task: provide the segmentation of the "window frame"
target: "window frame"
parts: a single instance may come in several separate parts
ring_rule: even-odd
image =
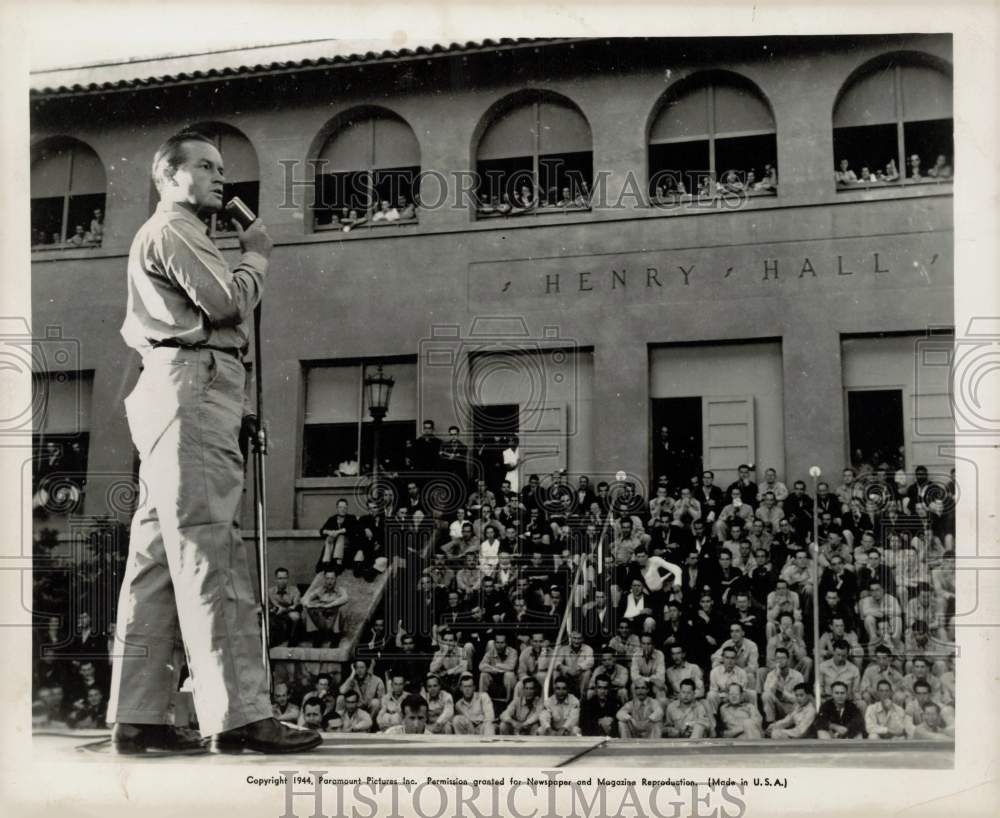
[[[107,173],[97,153],[90,146],[75,139],[67,139],[63,144],[68,155],[64,192],[61,196],[29,197],[29,208],[37,200],[58,198],[62,200],[61,227],[59,243],[30,244],[31,251],[53,250],[69,250],[100,249],[103,244],[103,237],[107,224]],[[101,206],[104,219],[102,226],[102,242],[76,245],[69,243],[68,227],[69,223],[70,201],[74,197],[72,192],[73,172],[76,155],[81,149],[93,153],[104,174],[104,191],[99,194],[79,194],[83,196],[101,196],[103,200]],[[42,151],[49,147],[58,150],[57,144],[39,146]],[[43,161],[44,156],[39,156],[35,161]]]
[[[303,361],[303,413],[301,417],[298,474],[296,478],[297,485],[303,480],[311,483],[335,480],[350,480],[372,476],[371,471],[364,472],[362,459],[365,449],[365,426],[371,427],[374,422],[370,417],[366,418],[364,383],[366,370],[375,368],[380,364],[385,367],[402,366],[413,366],[415,378],[419,376],[416,368],[418,361],[412,356],[391,356],[387,358],[332,361]],[[305,403],[308,399],[308,385],[310,371],[332,368],[358,368],[357,397],[359,410],[357,420],[338,423],[328,423],[324,422],[308,423],[304,417]],[[332,474],[322,475],[306,475],[306,444],[305,435],[307,426],[321,426],[340,425],[354,427],[355,448],[358,465],[357,475]],[[392,418],[382,422],[382,428],[398,426],[405,423],[412,423],[414,427],[414,440],[416,436],[418,418]]]
[[[372,112],[357,119],[369,129],[367,140],[367,162],[365,167],[327,173],[315,173],[313,183],[314,197],[323,177],[336,175],[351,176],[363,175],[366,181],[365,194],[368,204],[364,215],[365,221],[358,225],[342,226],[336,214],[331,224],[318,224],[316,217],[317,208],[315,203],[311,209],[313,232],[330,231],[352,232],[359,229],[373,229],[419,224],[418,207],[419,188],[413,184],[421,175],[422,162],[416,166],[416,172],[411,181],[411,200],[408,204],[415,209],[412,218],[392,220],[373,220],[379,198],[377,194],[378,183],[381,179],[378,174],[388,171],[408,170],[411,166],[407,168],[393,167],[375,167],[376,139],[376,123],[380,120],[393,120],[403,123],[410,130],[420,155],[419,142],[409,123],[400,117],[391,116],[384,112]],[[352,119],[348,117],[332,130],[321,145],[319,155],[323,153],[332,140],[346,127],[352,124]],[[318,170],[318,157],[313,166]]]
[[[942,118],[907,120],[904,110],[903,71],[915,63],[907,61],[899,61],[888,64],[893,73],[893,118],[891,122],[877,123],[865,126],[830,127],[833,147],[834,184],[837,194],[853,190],[875,190],[883,188],[899,188],[917,185],[951,185],[954,180],[954,137],[952,137],[951,176],[945,179],[924,176],[914,180],[907,176],[907,155],[905,143],[905,129],[907,124],[938,121]],[[858,181],[851,183],[842,183],[835,179],[839,168],[836,147],[836,131],[854,127],[891,127],[896,128],[896,161],[899,178],[893,181]],[[831,124],[843,99],[852,89],[855,84],[866,79],[885,66],[873,65],[867,70],[849,80],[838,96],[832,112]],[[928,67],[947,75],[939,66],[926,63]],[[954,103],[954,80],[952,75],[952,106]],[[954,109],[952,109],[951,124],[954,133]]]
[[[654,174],[649,162],[651,147],[660,146],[686,144],[694,145],[708,143],[709,178],[713,187],[709,195],[703,195],[697,190],[689,190],[683,194],[669,194],[674,200],[687,201],[703,201],[733,195],[719,189],[716,142],[732,139],[773,136],[775,144],[775,156],[774,167],[777,172],[777,125],[771,105],[767,99],[752,83],[740,77],[727,83],[727,77],[711,77],[694,83],[679,93],[667,94],[650,123],[650,132],[667,109],[671,101],[705,89],[706,95],[707,134],[691,135],[655,139],[649,136],[646,141],[647,173],[647,191],[652,205],[661,204],[665,201],[651,190]],[[716,87],[726,85],[749,91],[766,107],[772,123],[771,129],[754,129],[719,133],[716,127],[717,118]],[[772,190],[740,191],[740,195],[770,197],[778,196],[778,186]]]
[[[543,154],[541,149],[542,131],[541,107],[544,102],[573,110],[586,120],[581,111],[566,100],[540,97],[511,105],[498,112],[483,130],[478,139],[475,162],[477,177],[481,176],[480,165],[485,162],[512,162],[516,160],[531,159],[531,174],[535,204],[530,208],[507,212],[484,211],[479,201],[479,189],[475,193],[474,217],[477,221],[526,215],[540,215],[556,213],[568,213],[587,212],[591,210],[590,198],[593,194],[593,133],[591,128],[589,136],[590,147],[589,151],[591,170],[588,186],[589,194],[585,205],[574,204],[561,207],[554,205],[538,205],[542,192],[540,181],[541,170],[545,159],[562,154]],[[532,153],[528,156],[523,155],[483,160],[479,158],[479,149],[488,132],[506,117],[524,107],[531,106],[533,127]],[[563,152],[573,154],[584,153],[580,151]]]

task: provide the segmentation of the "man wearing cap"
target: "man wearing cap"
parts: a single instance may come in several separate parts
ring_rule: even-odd
[[[179,636],[184,642],[194,684],[194,701],[201,732],[213,736],[213,752],[240,752],[244,748],[268,752],[304,751],[323,742],[317,731],[291,728],[273,717],[262,651],[257,602],[246,552],[235,521],[242,497],[245,464],[240,445],[241,428],[255,436],[255,424],[244,420],[246,373],[240,354],[248,343],[252,310],[260,300],[273,244],[260,220],[237,230],[242,254],[232,269],[209,238],[205,218],[223,209],[223,160],[212,139],[187,130],[168,139],[153,157],[152,176],[161,200],[132,243],[128,262],[126,319],[120,331],[126,343],[142,355],[142,373],[124,403],[132,437],[140,458],[140,484],[147,489],[132,522],[128,561],[119,601],[117,629],[121,648],[113,663],[108,720],[113,723],[112,748],[118,753],[197,749],[201,738],[171,724],[172,697],[177,685],[174,651]]]

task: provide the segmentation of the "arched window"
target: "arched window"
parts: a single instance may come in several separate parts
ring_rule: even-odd
[[[360,112],[341,122],[326,142],[316,160],[314,223],[317,228],[336,227],[347,230],[363,226],[372,227],[415,221],[420,169],[420,149],[414,133],[405,121],[387,112]]]
[[[838,189],[847,189],[864,185],[912,183],[950,182],[953,175],[952,77],[945,69],[911,56],[897,56],[874,63],[848,82],[838,98],[833,111],[833,134],[835,174]]]
[[[667,97],[650,128],[648,154],[650,178],[649,193],[654,200],[686,194],[714,195],[727,190],[774,195],[777,189],[776,127],[769,104],[753,84],[739,76],[730,74],[698,75],[680,84]]]
[[[259,213],[259,167],[256,153],[249,139],[238,130],[229,126],[218,124],[195,125],[191,129],[212,139],[222,156],[225,180],[223,191],[223,201],[227,202],[236,195],[243,200],[254,213]],[[210,225],[213,235],[224,235],[235,232],[230,224],[217,215],[212,215]]]
[[[31,241],[33,247],[98,247],[103,240],[106,193],[106,177],[101,161],[93,150],[79,141],[65,139],[47,142],[39,148],[31,165]]]
[[[501,107],[479,140],[476,153],[478,181],[476,192],[479,216],[500,216],[554,209],[589,209],[593,174],[592,138],[589,124],[581,112],[569,102],[557,98],[543,97],[509,107]]]

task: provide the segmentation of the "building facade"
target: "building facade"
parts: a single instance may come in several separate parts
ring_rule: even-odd
[[[773,469],[789,485],[817,464],[835,486],[844,465],[882,462],[910,473],[917,464],[947,474],[952,423],[947,365],[953,327],[951,40],[946,34],[849,37],[510,41],[249,65],[247,53],[217,54],[218,65],[186,73],[181,59],[146,73],[127,66],[37,74],[32,99],[33,333],[65,355],[48,355],[36,375],[47,405],[35,427],[39,447],[86,476],[85,512],[106,513],[110,487],[135,470],[122,403],[138,373],[138,358],[118,336],[125,308],[125,270],[131,238],[156,205],[149,164],[159,143],[181,128],[194,127],[220,140],[229,190],[256,208],[275,240],[263,314],[264,397],[270,433],[269,524],[276,531],[314,529],[328,516],[333,498],[354,492],[371,461],[372,433],[362,382],[379,365],[396,379],[379,446],[388,466],[403,464],[408,440],[431,418],[442,437],[453,423],[471,448],[496,432],[518,434],[523,475],[560,469],[609,481],[621,470],[645,486],[660,470],[655,445],[664,425],[672,445],[728,483],[742,462]],[[213,223],[223,254],[236,258],[238,240]],[[389,219],[365,212],[367,199],[388,202]]]

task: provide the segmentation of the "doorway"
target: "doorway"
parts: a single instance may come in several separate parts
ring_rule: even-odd
[[[652,399],[651,415],[652,419],[652,447],[650,485],[650,495],[654,494],[658,479],[663,475],[668,478],[671,493],[678,493],[683,486],[691,486],[691,476],[700,476],[703,468],[703,432],[702,397]]]
[[[901,389],[849,390],[847,394],[848,413],[849,459],[853,468],[859,469],[865,466],[877,466],[885,462],[892,471],[905,467],[905,456],[903,414],[903,397]]]
[[[503,461],[503,450],[507,447],[509,438],[519,433],[519,404],[514,404],[473,405],[473,436],[472,467],[474,471],[472,479],[484,479],[491,490],[498,491],[506,471]]]

